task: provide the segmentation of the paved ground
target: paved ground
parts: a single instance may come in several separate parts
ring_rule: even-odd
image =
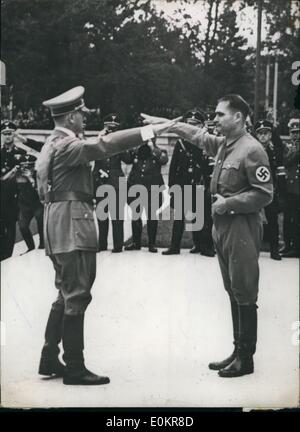
[[[217,259],[190,255],[186,249],[178,256],[165,257],[160,254],[149,254],[145,248],[140,252],[128,252],[113,254],[109,251],[98,254],[98,274],[93,290],[93,299],[86,316],[86,363],[93,371],[110,375],[110,385],[91,388],[64,386],[60,379],[45,379],[37,375],[37,370],[45,325],[51,303],[55,296],[53,285],[54,274],[50,262],[40,249],[19,257],[18,254],[26,247],[21,242],[15,249],[15,256],[2,263],[1,275],[2,289],[2,356],[1,360],[2,404],[7,407],[212,407],[272,407],[295,406],[299,400],[299,347],[293,341],[293,331],[299,319],[299,268],[297,259],[287,259],[280,262],[271,261],[265,252],[260,259],[261,277],[259,304],[259,335],[254,374],[236,379],[223,379],[206,367],[209,361],[222,358],[230,353],[232,345],[229,304],[223,289]]]

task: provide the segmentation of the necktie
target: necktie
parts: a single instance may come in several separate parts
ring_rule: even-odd
[[[213,171],[210,188],[211,194],[213,195],[217,193],[217,189],[218,181],[221,171],[225,157],[226,151],[226,141],[221,147],[219,151],[216,159],[216,163]]]

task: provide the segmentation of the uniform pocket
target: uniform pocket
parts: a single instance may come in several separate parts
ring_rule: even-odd
[[[83,209],[72,209],[72,216],[74,235],[75,243],[76,247],[83,248],[97,248],[97,233],[96,229],[95,222],[92,211],[87,210]]]
[[[241,161],[239,160],[235,160],[237,161],[229,161],[224,163],[222,167],[222,171],[221,175],[222,177],[221,182],[225,185],[231,186],[235,186],[237,183],[239,176],[239,170]]]

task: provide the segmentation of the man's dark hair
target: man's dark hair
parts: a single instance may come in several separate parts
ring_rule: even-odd
[[[220,102],[228,102],[229,104],[230,109],[234,111],[235,112],[241,112],[245,121],[250,112],[250,108],[248,104],[240,95],[236,94],[228,94],[217,101]]]

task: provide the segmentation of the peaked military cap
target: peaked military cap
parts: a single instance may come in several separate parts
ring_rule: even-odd
[[[271,122],[267,120],[260,120],[262,121],[258,121],[255,126],[255,131],[257,132],[263,130],[267,130],[271,131],[273,130],[273,126]]]
[[[184,121],[191,120],[198,123],[202,123],[205,121],[205,117],[203,113],[199,110],[195,109],[196,110],[191,110],[187,111],[184,115]]]
[[[17,127],[14,122],[13,122],[9,120],[4,120],[1,124],[1,132],[3,132],[8,131],[6,132],[14,131],[18,128]]]
[[[209,112],[205,114],[205,123],[206,127],[210,128],[214,128],[215,124],[214,117],[215,119],[215,113],[213,112]]]
[[[116,128],[120,126],[120,120],[117,114],[113,113],[105,116],[103,120],[104,124],[104,125],[109,126],[115,128]]]
[[[43,102],[43,105],[49,108],[53,117],[67,114],[78,110],[86,112],[90,111],[85,107],[85,103],[83,97],[85,90],[84,86],[77,86],[65,92],[58,96]]]
[[[300,129],[300,119],[298,118],[294,118],[290,119],[290,120],[288,124],[288,128],[289,126],[290,131],[299,131]]]

